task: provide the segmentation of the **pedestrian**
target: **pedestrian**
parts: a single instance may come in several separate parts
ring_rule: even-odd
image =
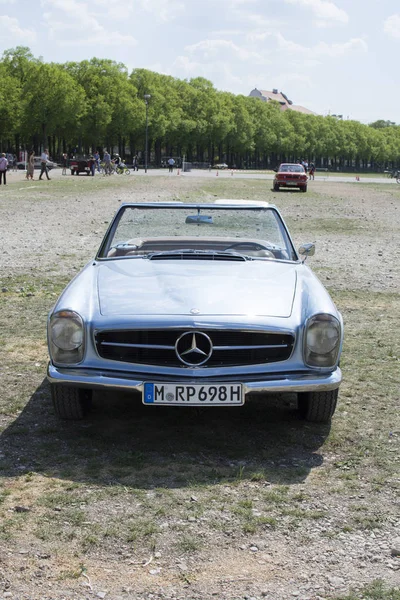
[[[67,175],[68,157],[66,153],[63,153],[62,158],[62,175]]]
[[[94,176],[95,174],[95,160],[93,156],[90,156],[88,163],[88,165],[90,169],[91,175]]]
[[[13,171],[16,172],[18,171],[17,158],[16,154],[14,154],[13,157]]]
[[[136,154],[133,158],[133,171],[137,171],[139,170],[138,163],[138,157]]]
[[[100,156],[98,151],[97,149],[94,155],[95,167],[100,174]]]
[[[5,153],[1,153],[0,158],[0,186],[3,180],[4,185],[6,185],[6,174],[8,166],[8,161],[6,157]]]
[[[107,150],[104,151],[103,159],[105,167],[105,173],[106,175],[110,175],[111,173],[111,157]]]
[[[169,173],[173,173],[173,169],[175,164],[175,161],[171,156],[168,160],[169,169]]]
[[[41,180],[43,175],[44,173],[49,181],[51,179],[48,174],[48,170],[47,163],[49,159],[48,153],[48,149],[46,149],[42,152],[41,157],[41,171],[39,176],[39,180]]]
[[[13,165],[13,154],[9,152],[5,155],[8,164],[7,165],[7,170],[10,171]]]
[[[33,180],[34,178],[34,150],[31,150],[28,157],[26,179],[30,179]]]
[[[309,166],[309,178],[313,180],[315,179],[314,172],[315,174],[315,165],[312,161]]]

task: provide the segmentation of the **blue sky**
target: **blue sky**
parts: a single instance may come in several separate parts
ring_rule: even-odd
[[[45,61],[61,62],[88,59],[94,56],[123,62],[128,68],[145,68],[184,79],[201,76],[211,80],[217,89],[247,95],[255,87],[262,90],[277,88],[292,100],[320,114],[338,114],[367,123],[382,118],[400,123],[400,102],[398,81],[400,46],[400,0],[104,0],[0,0],[0,52],[18,45],[28,45],[35,56],[42,56]]]

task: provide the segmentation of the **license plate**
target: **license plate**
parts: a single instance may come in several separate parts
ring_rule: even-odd
[[[296,182],[288,181],[290,182],[286,182],[287,185],[292,186],[296,186],[299,184]]]
[[[244,404],[243,390],[241,384],[219,384],[213,385],[165,383],[145,383],[143,393],[143,403],[151,405],[181,405],[185,406],[192,405],[227,405],[231,406]]]

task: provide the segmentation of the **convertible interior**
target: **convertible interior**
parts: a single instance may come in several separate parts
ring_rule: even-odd
[[[145,256],[152,253],[175,252],[182,250],[188,251],[189,250],[207,252],[231,252],[257,258],[281,259],[286,260],[289,258],[285,250],[269,242],[246,238],[226,238],[222,237],[210,238],[185,237],[175,236],[173,237],[139,239],[131,239],[125,242],[118,243],[110,248],[107,254],[107,258],[131,256]]]

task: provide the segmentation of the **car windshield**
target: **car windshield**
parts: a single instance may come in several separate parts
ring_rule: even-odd
[[[279,169],[280,172],[289,172],[300,173],[304,173],[304,169],[302,165],[298,165],[294,164],[293,165],[287,164],[285,165],[281,165]]]
[[[175,203],[177,205],[124,205],[118,212],[100,249],[97,258],[103,259],[126,258],[168,259],[241,260],[297,260],[297,256],[285,227],[277,210],[272,207],[240,207],[224,203],[211,205],[192,205]]]

